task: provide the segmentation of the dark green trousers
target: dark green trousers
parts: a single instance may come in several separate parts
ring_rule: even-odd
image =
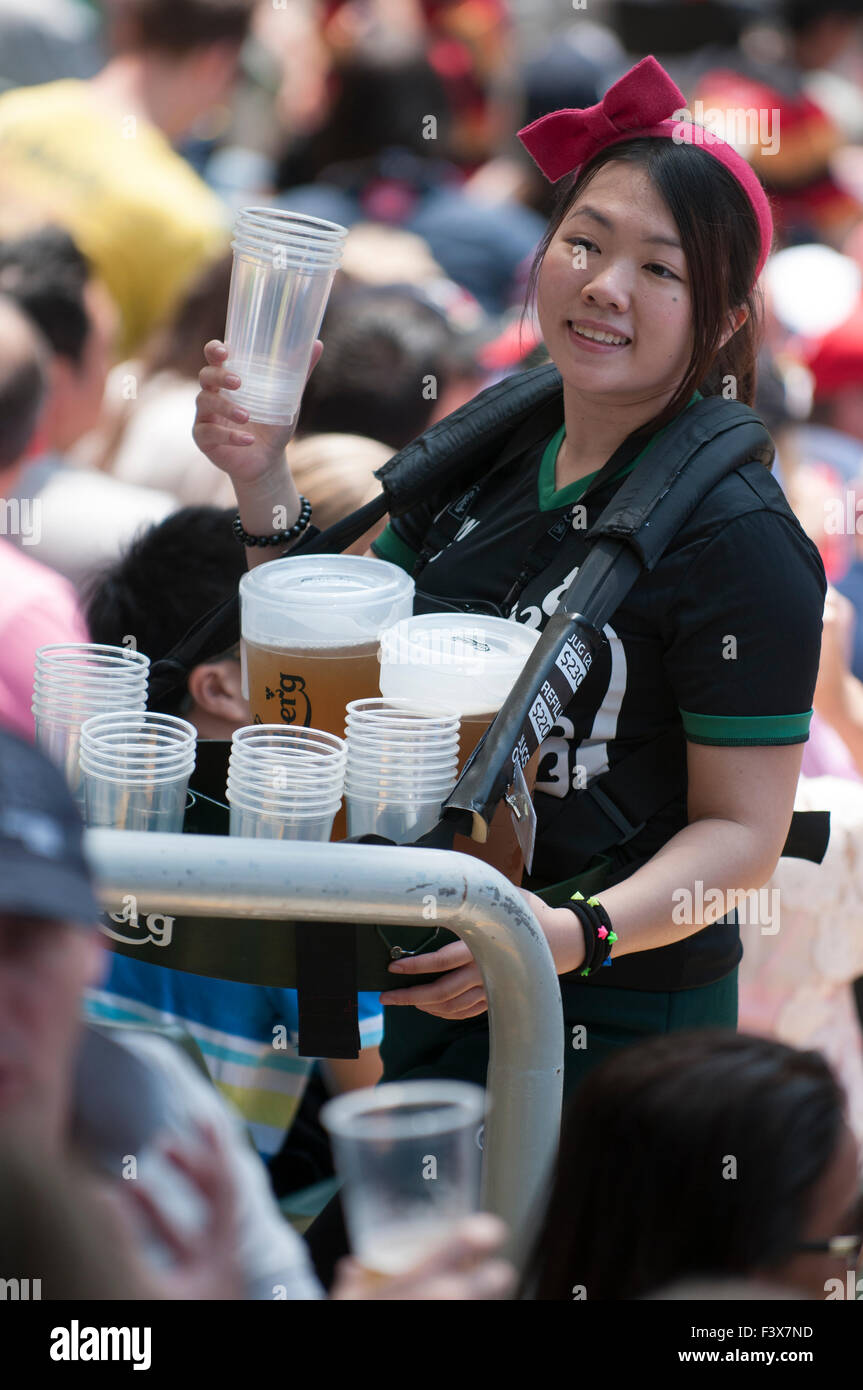
[[[592,1068],[619,1049],[657,1035],[699,1027],[737,1028],[737,972],[736,968],[729,976],[709,986],[673,992],[646,992],[561,981],[565,1024],[565,1096],[569,1096]],[[385,1029],[381,1052],[384,1062],[384,1081],[448,1077],[485,1085],[489,1051],[487,1015],[458,1024],[436,1019],[409,1006],[385,1008]],[[331,1286],[336,1262],[349,1249],[338,1196],[331,1201],[305,1234],[318,1276],[327,1288]]]
[[[737,970],[715,984],[671,992],[649,992],[562,981],[565,1034],[565,1095],[569,1095],[588,1072],[616,1050],[654,1036],[698,1027],[722,1027],[733,1029],[737,1026]],[[384,1064],[383,1081],[437,1077],[469,1080],[485,1086],[489,1047],[487,1015],[462,1022],[443,1021],[410,1007],[386,1007],[384,1035],[381,1051]]]

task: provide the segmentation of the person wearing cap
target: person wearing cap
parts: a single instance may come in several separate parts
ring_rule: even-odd
[[[177,1045],[147,1030],[85,1026],[80,1021],[81,993],[102,973],[104,958],[97,922],[100,913],[84,852],[81,821],[61,773],[40,752],[14,735],[0,731],[0,1155],[32,1159],[65,1173],[102,1223],[103,1256],[116,1264],[119,1284],[136,1290],[122,1297],[312,1299],[323,1297],[302,1242],[275,1206],[266,1176],[242,1129],[209,1083]],[[484,1298],[505,1294],[512,1286],[513,1270],[493,1257],[505,1233],[501,1222],[487,1218],[466,1225],[425,1265],[377,1289],[352,1265],[344,1270],[337,1297]],[[131,1204],[145,1220],[145,1235],[132,1237],[125,1206]],[[67,1285],[59,1296],[78,1296]]]
[[[731,895],[763,885],[778,860],[788,830],[817,671],[825,579],[820,559],[764,464],[745,463],[729,473],[695,509],[652,572],[638,579],[607,626],[601,665],[560,716],[542,746],[536,793],[537,837],[528,899],[549,942],[561,980],[567,1036],[566,1081],[570,1087],[606,1053],[640,1037],[691,1026],[736,1024],[740,937]],[[650,447],[658,432],[703,393],[752,402],[759,310],[756,282],[771,247],[770,204],[750,167],[732,148],[685,117],[682,93],[650,56],[613,85],[595,108],[554,112],[521,131],[522,142],[553,183],[568,176],[533,269],[539,319],[548,352],[563,378],[561,397],[537,410],[537,441],[482,480],[456,538],[429,557],[422,550],[432,519],[460,495],[439,496],[388,523],[373,553],[412,570],[422,559],[422,589],[445,605],[466,598],[508,605],[503,616],[540,629],[553,614],[588,550],[585,533],[632,468],[650,468]],[[442,1075],[484,1080],[488,1057],[487,1002],[482,978],[465,945],[455,942],[421,957],[393,962],[394,972],[444,972],[436,982],[385,994],[384,1078]],[[273,502],[280,499],[290,523],[300,507],[282,456],[285,435],[250,422],[230,398],[238,379],[225,371],[225,346],[206,346],[194,437],[201,449],[233,478],[243,526],[252,536],[271,532]],[[625,758],[652,746],[651,777],[667,791],[657,810],[594,856],[579,850],[579,821],[589,794],[619,782],[617,811],[626,798]],[[561,517],[570,523],[550,563],[518,589],[526,551]],[[567,902],[594,892],[613,929],[586,924]]]

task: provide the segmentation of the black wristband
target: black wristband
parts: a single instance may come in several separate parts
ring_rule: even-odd
[[[578,973],[583,977],[590,977],[602,966],[611,965],[610,957],[612,945],[618,938],[612,927],[610,916],[596,898],[586,899],[579,893],[575,893],[571,899],[561,904],[575,914],[584,928],[586,947],[584,964]]]
[[[311,519],[312,507],[306,496],[300,495],[301,506],[299,516],[297,520],[292,527],[264,536],[252,536],[244,530],[239,512],[236,516],[232,524],[233,533],[238,541],[246,547],[261,546],[276,546],[287,542],[300,536],[307,528]]]

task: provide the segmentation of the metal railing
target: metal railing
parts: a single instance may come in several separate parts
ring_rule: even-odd
[[[428,926],[430,900],[434,905],[434,923],[455,933],[469,946],[482,974],[489,1004],[490,1056],[487,1080],[488,1104],[483,1157],[483,1206],[506,1220],[512,1232],[510,1254],[517,1259],[522,1254],[545,1191],[558,1141],[562,1094],[564,1033],[559,983],[548,943],[523,898],[501,874],[474,857],[450,851],[338,843],[282,842],[223,836],[195,836],[94,829],[86,832],[86,848],[105,910],[118,911],[123,897],[133,893],[140,911],[193,916],[339,921],[375,925]]]

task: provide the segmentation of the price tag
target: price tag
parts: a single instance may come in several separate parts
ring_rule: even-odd
[[[515,762],[513,783],[506,797],[506,801],[510,808],[515,833],[522,852],[526,873],[531,871],[535,842],[537,818],[522,767]]]

